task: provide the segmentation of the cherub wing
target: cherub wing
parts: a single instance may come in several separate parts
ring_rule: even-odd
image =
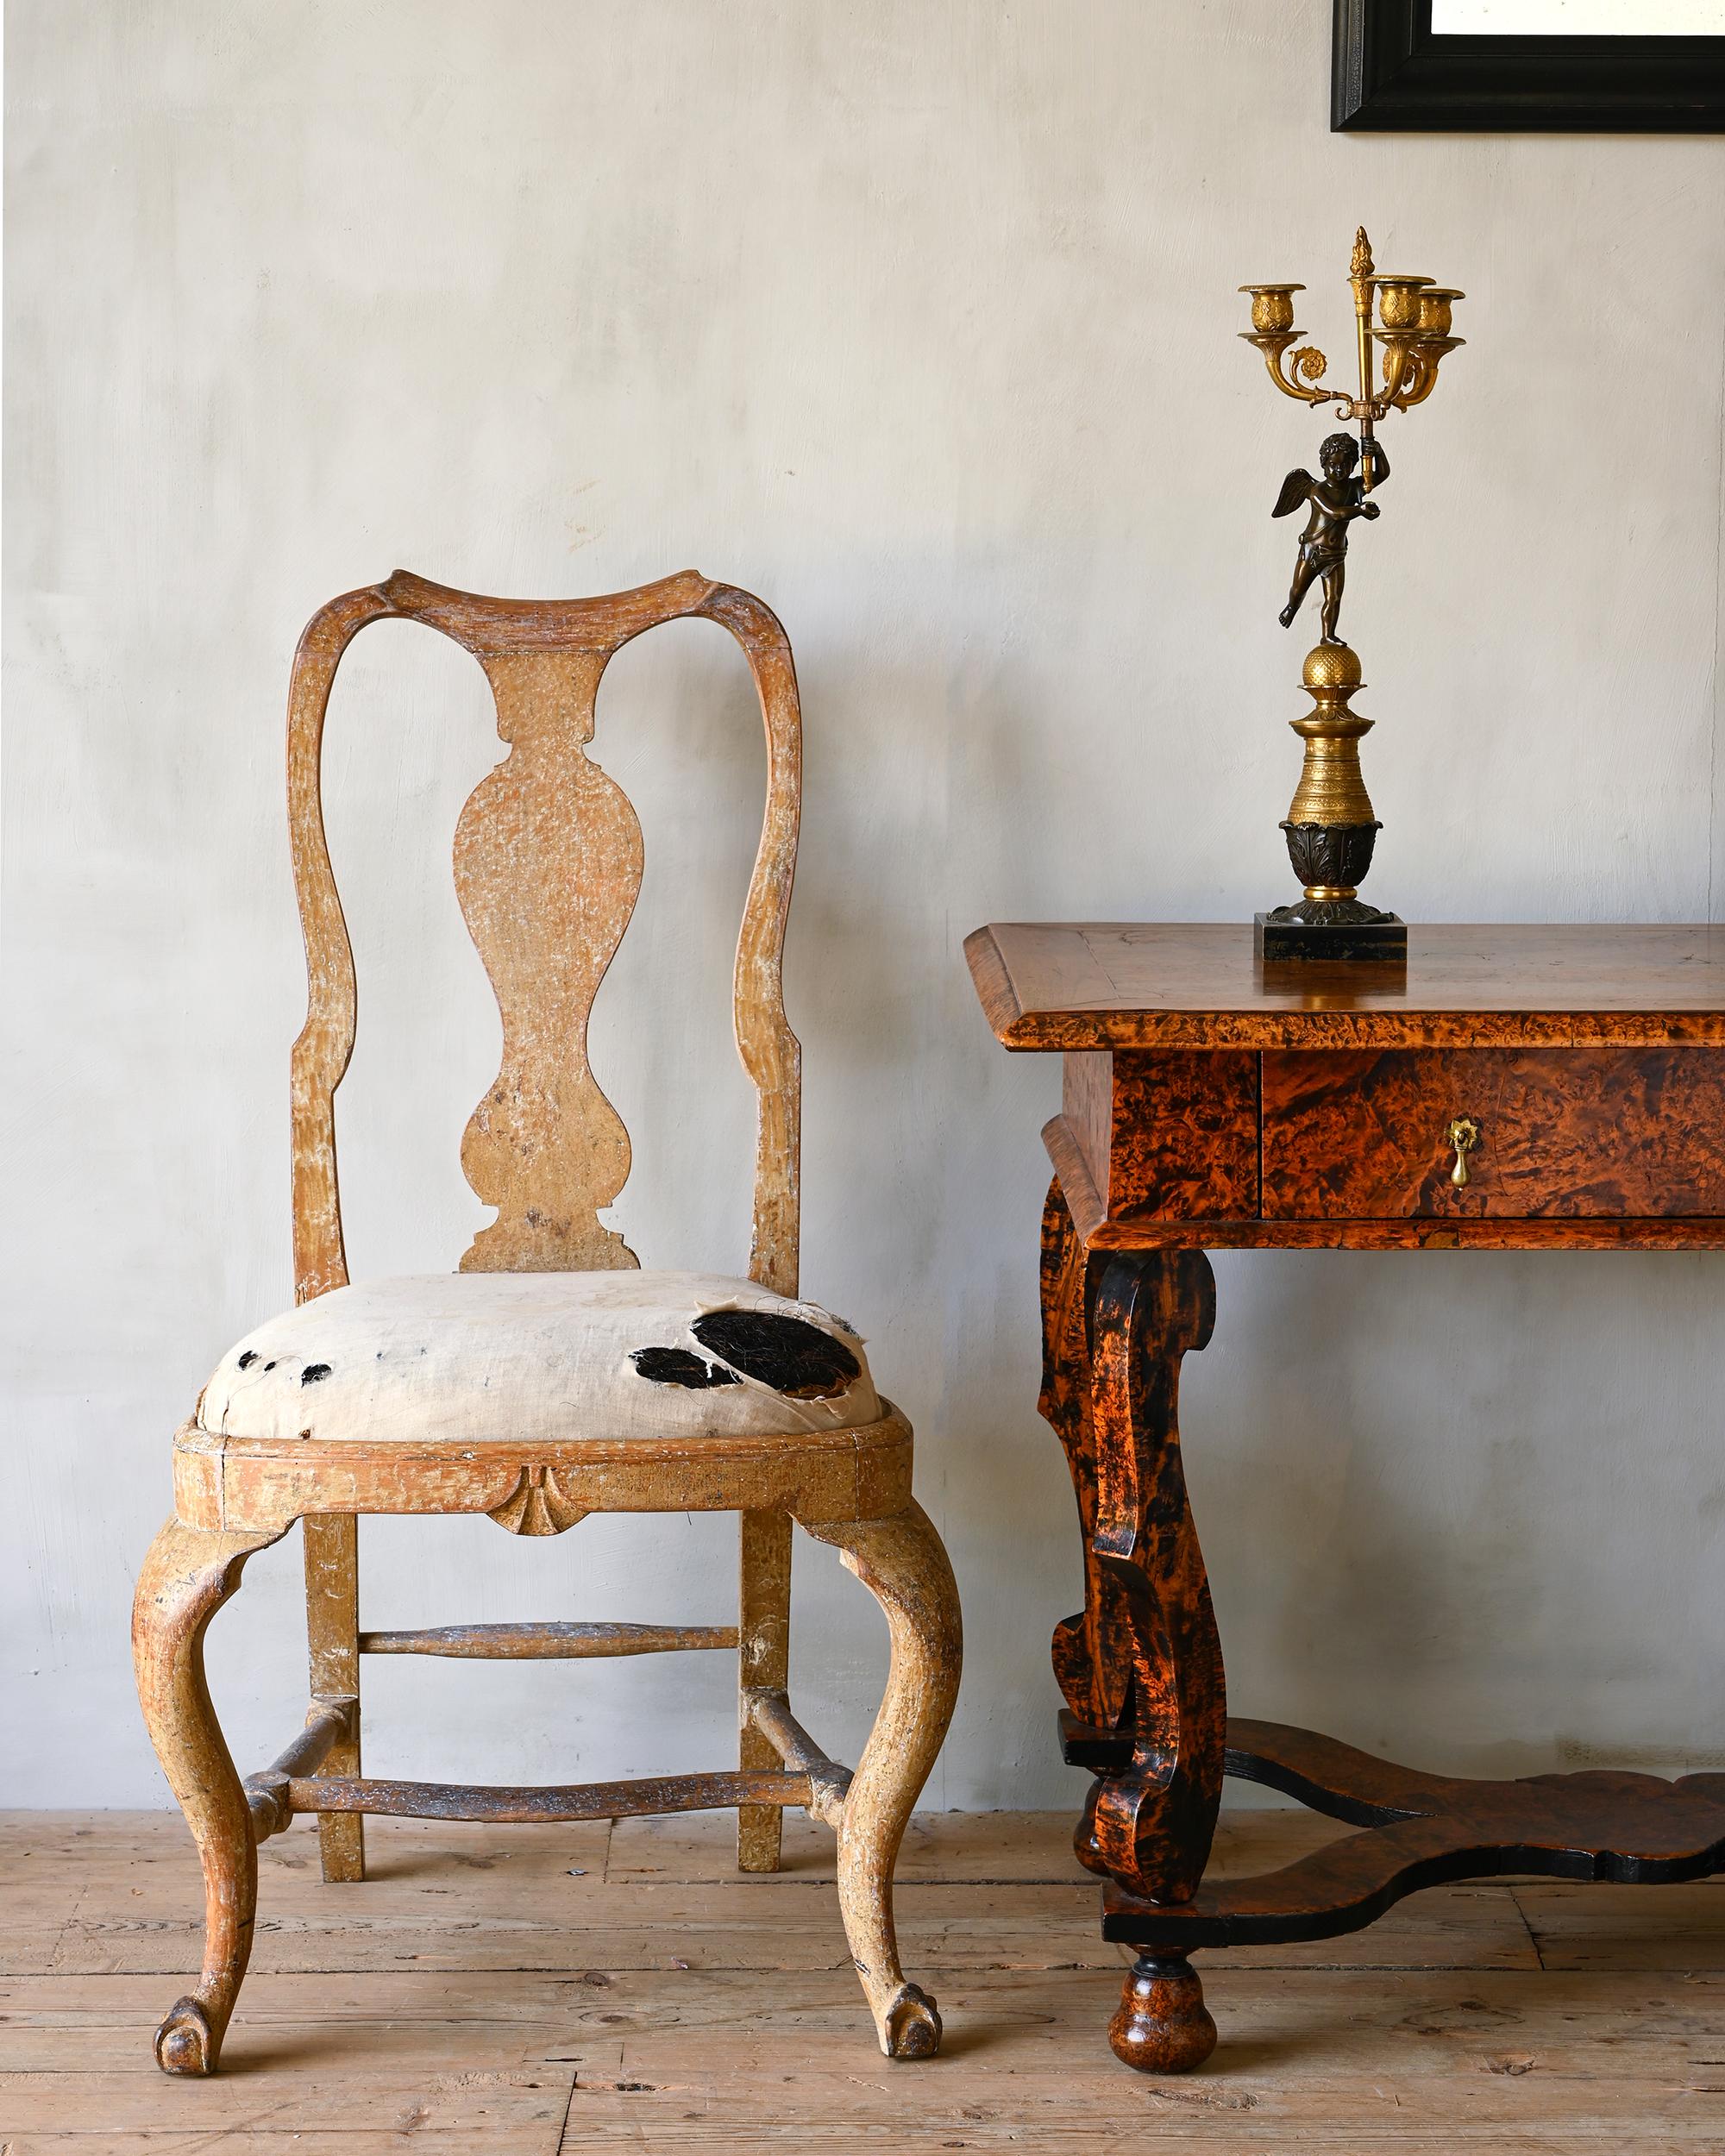
[[[1317,484],[1311,474],[1303,468],[1297,468],[1286,475],[1271,517],[1281,517],[1292,513],[1308,501]]]

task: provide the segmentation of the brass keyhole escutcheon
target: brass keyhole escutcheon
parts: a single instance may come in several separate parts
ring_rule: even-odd
[[[1465,1188],[1470,1181],[1467,1162],[1467,1156],[1477,1148],[1480,1141],[1479,1127],[1471,1118],[1458,1117],[1450,1120],[1446,1140],[1456,1156],[1449,1179],[1457,1188]]]

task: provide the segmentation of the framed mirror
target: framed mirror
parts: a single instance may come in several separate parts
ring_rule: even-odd
[[[1333,131],[1627,131],[1687,133],[1725,131],[1725,0],[1335,0],[1331,123]]]

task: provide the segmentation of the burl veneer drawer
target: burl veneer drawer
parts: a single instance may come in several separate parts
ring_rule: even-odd
[[[1471,1050],[1266,1052],[1262,1058],[1262,1218],[1289,1220],[1422,1216],[1645,1218],[1725,1214],[1725,1056],[1712,1049]],[[1467,1122],[1478,1133],[1458,1188],[1451,1125]]]
[[[1064,1058],[1063,1114],[1094,1192],[1096,1210],[1109,1221],[1148,1223],[1258,1217],[1259,1056],[1254,1051],[1110,1051],[1069,1052]]]

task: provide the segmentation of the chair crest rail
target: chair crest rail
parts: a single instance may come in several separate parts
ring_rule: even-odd
[[[464,917],[498,1000],[505,1037],[499,1074],[470,1120],[461,1153],[474,1193],[499,1210],[461,1259],[463,1269],[552,1270],[632,1267],[637,1257],[596,1216],[619,1194],[630,1166],[629,1135],[587,1065],[586,1033],[594,998],[635,909],[644,862],[640,827],[625,794],[586,754],[605,667],[626,642],[665,621],[691,617],[716,621],[741,645],[756,686],[768,750],[766,812],[740,930],[733,979],[733,1025],[739,1055],[758,1095],[751,1278],[793,1297],[798,1288],[800,1050],[783,1012],[782,954],[798,845],[802,733],[794,661],[781,625],[757,598],[689,572],[621,594],[585,600],[523,602],[467,594],[400,571],[381,584],[338,597],[311,619],[296,652],[287,706],[290,836],[308,969],[308,1014],[291,1058],[296,1299],[303,1302],[346,1283],[333,1100],[351,1061],[358,1017],[353,952],[329,856],[321,798],[322,748],[330,691],[343,654],[361,629],[382,618],[417,619],[461,645],[486,673],[507,754],[472,793],[457,825],[454,874]]]

